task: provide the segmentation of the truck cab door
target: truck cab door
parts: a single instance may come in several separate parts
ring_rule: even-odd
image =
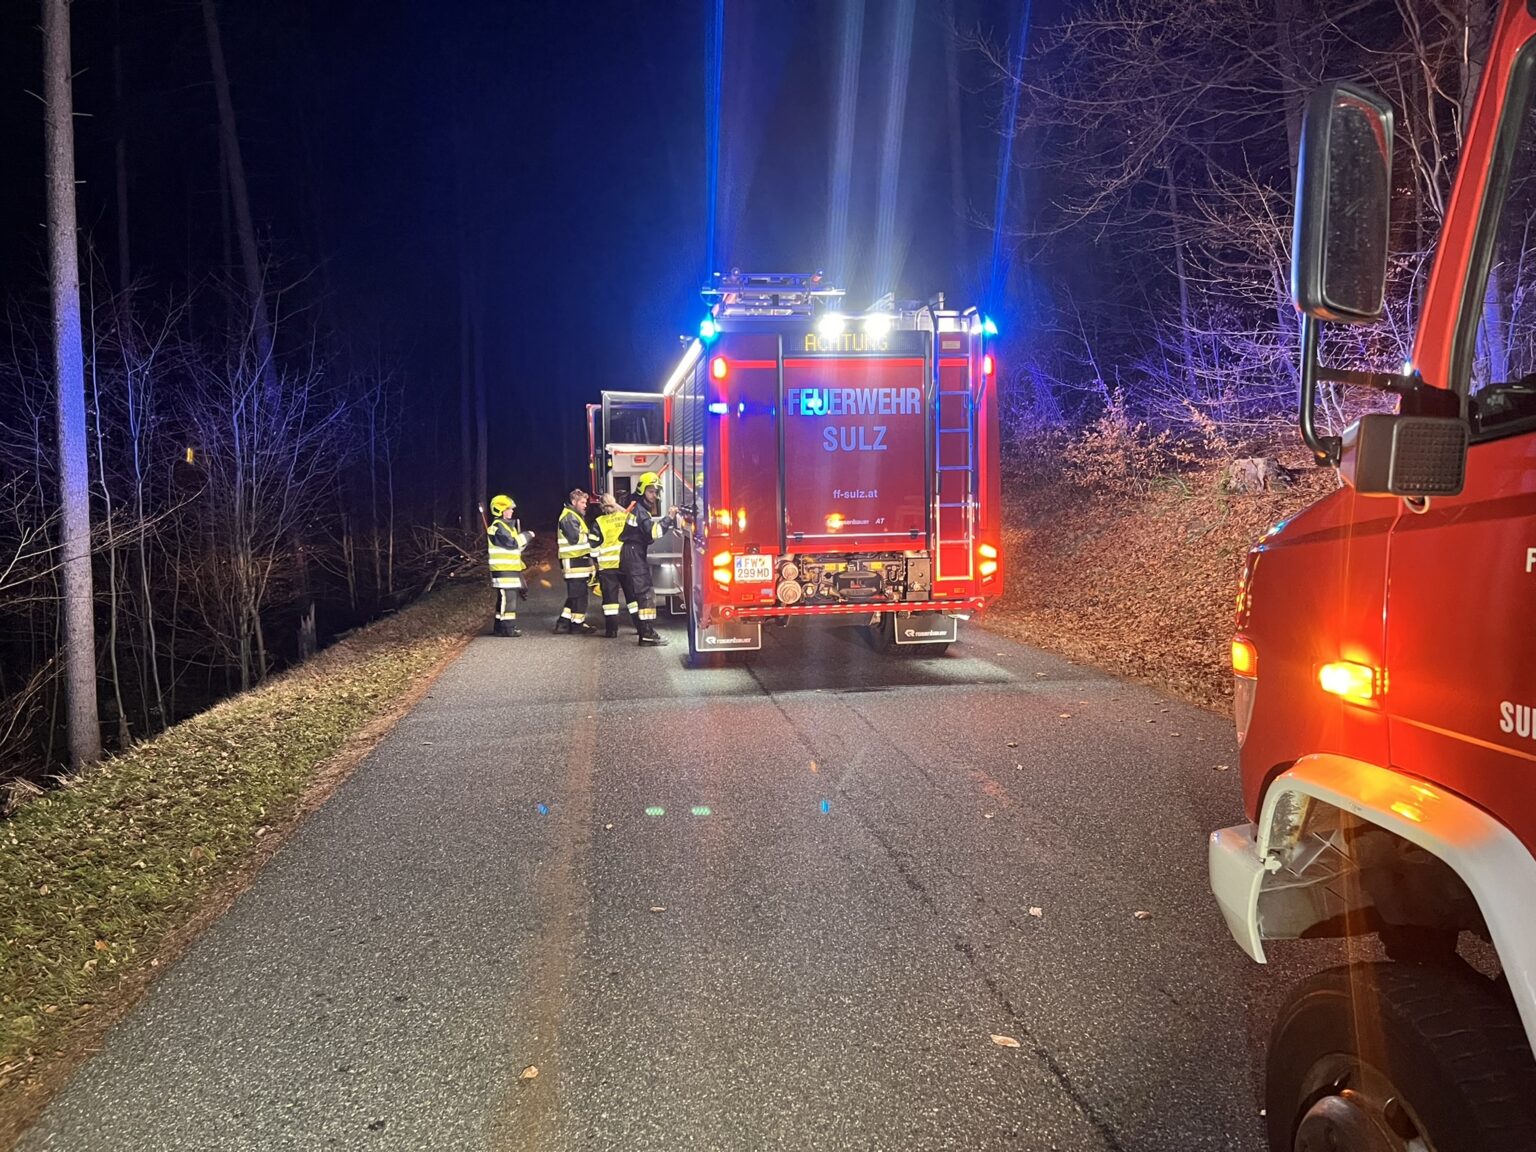
[[[1392,762],[1396,768],[1448,788],[1499,817],[1536,851],[1536,582],[1536,430],[1474,445],[1469,456],[1466,488],[1459,497],[1436,499],[1423,514],[1401,516],[1392,535],[1387,607],[1387,658],[1383,676]]]
[[[1464,491],[1456,497],[1436,497],[1417,515],[1411,504],[1395,525],[1390,546],[1386,660],[1382,678],[1392,762],[1399,769],[1460,794],[1509,825],[1527,846],[1536,850],[1536,414],[1536,117],[1530,114],[1536,71],[1536,41],[1517,49],[1501,43],[1482,100],[1463,179],[1490,172],[1482,197],[1457,192],[1426,305],[1418,359],[1464,397],[1472,441]]]

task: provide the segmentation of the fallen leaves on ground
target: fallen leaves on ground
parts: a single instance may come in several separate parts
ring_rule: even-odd
[[[539,1068],[535,1065],[530,1065],[523,1068],[519,1076],[519,1080],[526,1081],[534,1079],[539,1075]]]
[[[1281,492],[1236,496],[1220,490],[1226,461],[1216,463],[1157,481],[1146,495],[1111,495],[1068,483],[1021,476],[1010,480],[1005,496],[1005,551],[1013,559],[1006,595],[987,609],[987,629],[1123,675],[1147,681],[1207,707],[1229,710],[1231,697],[1230,642],[1234,596],[1244,556],[1266,529],[1337,486],[1328,470],[1304,469],[1293,487]],[[1293,459],[1288,448],[1278,452],[1285,463]]]
[[[1150,911],[1142,910],[1138,910],[1133,913],[1133,917],[1138,920],[1146,920],[1151,918],[1152,914]]]
[[[991,1039],[994,1044],[1000,1047],[1013,1048],[1017,1049],[1021,1047],[1020,1042],[1014,1037],[1002,1034],[991,1034]]]
[[[667,910],[667,906],[658,905],[654,905],[649,908],[650,913],[662,913]]]
[[[1034,918],[1043,918],[1043,909],[1038,906],[1031,906],[1028,910],[1028,915]]]

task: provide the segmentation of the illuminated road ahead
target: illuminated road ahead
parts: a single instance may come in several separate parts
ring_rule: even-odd
[[[660,652],[619,640],[555,638],[530,614],[522,640],[479,639],[120,1028],[21,1145],[26,1149],[602,1149],[665,1152],[678,1149],[1259,1149],[1258,1050],[1272,1007],[1296,973],[1252,966],[1228,939],[1204,886],[1205,834],[1240,815],[1229,722],[975,630],[945,658],[933,662],[885,661],[846,631],[780,634],[745,668],[685,671],[680,636]]]

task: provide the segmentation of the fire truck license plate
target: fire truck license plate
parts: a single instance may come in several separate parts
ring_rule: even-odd
[[[735,580],[740,583],[762,583],[771,582],[773,578],[773,557],[766,555],[744,555],[735,557]]]

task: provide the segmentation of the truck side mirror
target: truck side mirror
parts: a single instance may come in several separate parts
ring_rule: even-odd
[[[1464,484],[1469,437],[1467,423],[1458,417],[1412,416],[1377,413],[1363,415],[1342,432],[1339,466],[1341,477],[1360,494],[1370,496],[1393,496],[1413,499],[1460,494]]]
[[[1373,322],[1383,313],[1387,267],[1393,135],[1392,107],[1374,92],[1345,82],[1322,86],[1308,101],[1301,138],[1291,272],[1293,301],[1299,311],[1313,319],[1356,324]]]

